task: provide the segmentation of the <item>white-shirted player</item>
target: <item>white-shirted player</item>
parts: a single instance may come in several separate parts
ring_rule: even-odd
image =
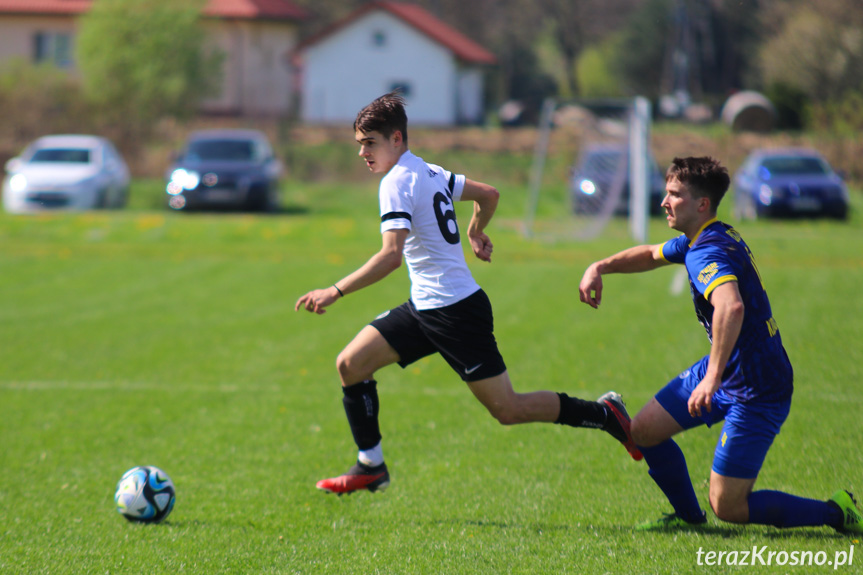
[[[384,175],[380,185],[382,248],[358,269],[330,287],[312,291],[299,298],[295,307],[321,314],[338,299],[381,280],[406,261],[411,282],[411,300],[383,314],[359,332],[338,356],[337,365],[344,393],[343,404],[359,452],[356,464],[344,475],[319,481],[317,488],[339,494],[360,490],[379,491],[388,487],[390,479],[383,457],[378,419],[379,404],[374,373],[393,362],[404,367],[428,355],[439,353],[467,384],[476,397],[501,424],[551,422],[606,430],[622,443],[636,461],[642,459],[629,434],[629,418],[619,394],[611,391],[593,403],[550,391],[515,393],[494,337],[492,308],[486,295],[473,278],[465,260],[454,208],[455,201],[473,201],[474,211],[466,232],[475,257],[490,263],[493,245],[485,230],[498,205],[499,193],[494,187],[453,174],[412,154],[408,149],[407,120],[402,96],[395,92],[380,97],[360,111],[353,125],[360,154],[372,173]]]

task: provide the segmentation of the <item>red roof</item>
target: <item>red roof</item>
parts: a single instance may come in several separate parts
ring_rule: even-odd
[[[383,10],[397,17],[427,36],[448,49],[460,59],[469,62],[483,64],[494,64],[498,61],[493,54],[457,30],[440,20],[422,7],[416,5],[390,1],[374,1],[366,4],[342,20],[337,22],[320,33],[304,41],[296,50],[300,51],[306,47],[317,43],[326,37],[345,27],[374,10]]]
[[[306,12],[301,8],[289,0],[209,0],[204,13],[209,16],[243,19],[278,19],[300,20],[306,18]]]
[[[245,19],[298,20],[306,18],[306,14],[304,10],[289,0],[209,0],[203,14],[211,17]],[[0,0],[0,13],[55,15],[73,15],[88,12],[93,0]]]
[[[0,0],[0,13],[39,14],[78,14],[83,13],[89,10],[91,4],[91,0]]]

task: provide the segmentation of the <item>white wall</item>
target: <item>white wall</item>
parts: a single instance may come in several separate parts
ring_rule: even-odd
[[[394,84],[402,83],[410,85],[410,92],[406,97],[409,125],[448,125],[456,122],[456,66],[452,54],[446,49],[394,16],[382,11],[375,11],[366,15],[307,49],[304,54],[301,114],[304,121],[314,123],[352,123],[360,109],[377,97],[389,91]],[[375,45],[375,34],[383,34],[383,45]]]
[[[476,67],[461,69],[458,76],[458,122],[465,123],[478,124],[483,122],[484,118],[483,93],[483,80],[482,71]]]

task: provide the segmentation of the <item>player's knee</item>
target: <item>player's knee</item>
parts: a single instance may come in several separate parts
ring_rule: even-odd
[[[336,357],[336,368],[340,375],[341,374],[348,370],[349,363],[350,361],[348,355],[343,351]]]
[[[495,415],[495,419],[502,425],[507,426],[515,425],[523,422],[524,421],[511,414],[503,414],[501,415]]]
[[[523,415],[518,411],[517,407],[511,406],[496,405],[488,408],[491,415],[502,425],[508,426],[523,423],[526,421]]]
[[[507,426],[514,425],[520,423],[520,421],[514,414],[507,412],[502,412],[500,413],[493,413],[493,415],[498,422],[502,425]]]
[[[359,363],[354,355],[344,350],[338,355],[336,362],[336,368],[343,382],[347,384],[356,383],[358,377],[361,377]]]
[[[748,520],[748,505],[746,501],[741,502],[724,497],[711,493],[709,497],[710,506],[717,518],[723,521],[734,523],[746,523]]]

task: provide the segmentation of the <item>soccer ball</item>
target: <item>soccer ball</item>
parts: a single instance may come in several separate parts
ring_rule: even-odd
[[[137,466],[125,472],[117,484],[115,495],[116,510],[131,522],[150,523],[158,523],[165,519],[171,512],[175,503],[175,490],[173,482],[165,472],[155,466]]]

